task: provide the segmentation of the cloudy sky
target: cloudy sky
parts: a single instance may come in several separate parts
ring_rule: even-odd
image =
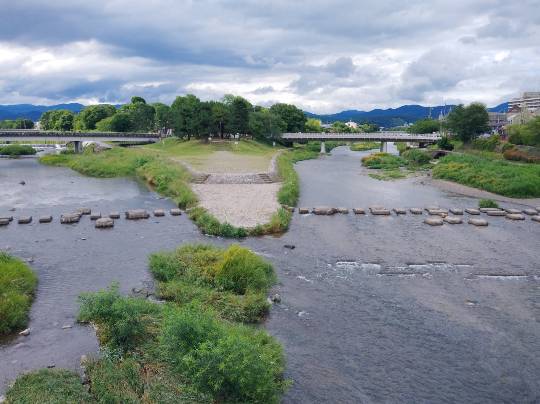
[[[151,101],[171,102],[178,94],[193,93],[203,99],[217,99],[227,93],[239,94],[260,105],[282,102],[294,103],[309,111],[327,113],[348,109],[386,108],[407,104],[439,105],[445,103],[480,101],[493,106],[525,90],[540,90],[540,0],[443,0],[439,1],[393,0],[144,0],[0,0],[0,104],[79,102],[86,104],[100,102],[123,103],[133,95],[140,95]]]

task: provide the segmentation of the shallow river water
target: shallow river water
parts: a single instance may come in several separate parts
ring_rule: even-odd
[[[273,262],[281,280],[274,290],[282,295],[282,303],[274,306],[265,327],[284,344],[288,360],[287,375],[294,383],[284,398],[284,403],[432,402],[534,402],[540,400],[540,224],[531,221],[511,222],[504,218],[490,217],[487,229],[464,225],[433,227],[422,224],[422,217],[409,215],[397,217],[356,216],[352,214],[329,217],[295,214],[289,231],[282,237],[251,238],[241,242]],[[150,281],[146,256],[153,251],[172,248],[184,242],[203,241],[223,245],[232,242],[203,236],[186,217],[166,217],[137,222],[118,220],[113,231],[96,231],[87,217],[74,227],[57,223],[8,226],[0,229],[0,248],[28,260],[39,275],[38,293],[31,310],[30,334],[0,343],[0,395],[18,373],[50,365],[78,369],[80,355],[98,351],[93,329],[75,324],[77,297],[81,292],[103,288],[117,280],[125,293]],[[49,214],[56,216],[85,205],[103,213],[141,207],[149,209],[173,207],[171,203],[130,179],[89,179],[67,169],[41,166],[34,160],[0,160],[0,215]],[[419,177],[389,183],[369,178],[359,162],[361,153],[338,147],[330,156],[297,164],[301,182],[301,206],[323,205],[367,208],[370,204],[391,207],[475,207],[478,200],[450,194],[423,184]],[[295,250],[284,249],[283,244],[295,244]]]

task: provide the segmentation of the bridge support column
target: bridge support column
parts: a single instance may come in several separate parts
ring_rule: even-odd
[[[321,145],[320,154],[326,154],[326,149],[324,140],[323,142],[322,140]]]
[[[386,152],[387,150],[387,142],[381,141],[380,150],[380,152]]]
[[[419,148],[425,148],[427,147],[427,143],[419,142]]]
[[[74,141],[74,150],[76,154],[82,153],[82,142],[80,141]]]

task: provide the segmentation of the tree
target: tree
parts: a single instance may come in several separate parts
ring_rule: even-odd
[[[96,130],[103,132],[128,132],[132,130],[132,123],[130,115],[125,112],[121,111],[107,118],[100,120],[96,125]]]
[[[219,137],[223,139],[230,117],[230,112],[227,106],[223,102],[213,101],[208,101],[211,106],[211,125],[214,129],[210,132],[214,134],[213,130],[215,130]]]
[[[348,133],[352,132],[352,129],[344,123],[340,121],[336,121],[332,123],[331,132],[336,133]]]
[[[193,136],[197,136],[201,131],[200,115],[201,111],[201,102],[197,97],[191,94],[184,96],[178,96],[172,104],[171,109],[172,124],[175,136],[179,137],[183,137],[187,136],[188,140]]]
[[[228,131],[232,134],[245,134],[249,132],[249,114],[253,108],[250,102],[240,96],[226,95],[224,98],[224,104],[229,108],[229,116]]]
[[[171,109],[168,105],[161,103],[154,103],[152,105],[154,109],[155,113],[154,118],[154,129],[157,131],[164,129],[172,128],[172,124]]]
[[[466,107],[461,104],[454,108],[447,117],[447,126],[457,137],[465,143],[467,143],[489,130],[489,117],[485,105],[478,103],[473,103]]]
[[[249,130],[256,138],[270,140],[275,140],[279,138],[281,134],[286,130],[287,126],[280,116],[272,112],[269,109],[263,108],[250,113],[249,124]]]
[[[40,119],[41,127],[45,130],[70,131],[73,130],[74,118],[74,112],[67,110],[51,110],[43,113]]]
[[[414,124],[407,128],[407,132],[413,134],[430,134],[434,132],[438,132],[440,128],[440,122],[437,120],[426,118],[427,119],[422,119],[415,122]]]
[[[509,141],[514,144],[534,146],[540,146],[540,117],[536,117],[525,124],[520,124],[510,125],[507,130],[509,135]]]
[[[98,105],[93,105],[85,107],[78,115],[78,120],[81,124],[80,130],[92,130],[96,129],[96,124],[100,121],[113,115],[117,112],[116,108],[112,105],[108,104],[102,104]]]
[[[324,132],[323,131],[323,129],[321,125],[321,121],[317,119],[312,118],[308,118],[305,124],[305,129],[304,127],[305,132],[318,133]]]
[[[28,119],[20,118],[15,119],[17,120],[6,120],[0,121],[0,129],[33,129],[34,127],[34,123],[32,120]]]
[[[305,126],[307,119],[303,111],[295,106],[290,104],[279,103],[271,106],[271,112],[280,116],[281,118],[287,125],[286,131],[291,133],[298,132],[302,132],[305,130]]]
[[[132,97],[132,103],[124,105],[119,110],[129,115],[131,123],[131,130],[137,132],[147,132],[153,129],[154,125],[154,119],[155,111],[153,106],[146,104],[146,101],[141,97]]]

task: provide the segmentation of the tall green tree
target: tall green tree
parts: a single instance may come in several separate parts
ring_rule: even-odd
[[[223,139],[225,133],[226,133],[230,116],[230,112],[228,106],[222,102],[216,101],[209,101],[211,108],[211,124],[213,128],[210,133],[217,133],[219,137]]]
[[[323,129],[321,125],[321,120],[316,119],[312,118],[308,118],[305,124],[305,132],[318,133],[324,132],[323,131]]]
[[[154,120],[154,129],[157,131],[164,129],[172,128],[172,122],[171,109],[168,105],[161,103],[153,103],[152,105],[154,109],[155,113]]]
[[[96,125],[96,130],[103,132],[128,132],[132,131],[132,121],[130,116],[127,112],[120,111],[113,115],[113,116],[100,120]]]
[[[280,138],[281,134],[285,131],[287,126],[280,116],[271,112],[269,109],[263,108],[250,113],[249,124],[249,129],[253,136],[260,139],[269,140],[276,140]]]
[[[51,110],[43,113],[40,119],[41,128],[45,130],[70,131],[72,131],[74,126],[74,112],[67,110]]]
[[[454,108],[447,117],[447,127],[461,140],[466,143],[467,143],[489,130],[489,117],[485,105],[478,103],[473,103],[466,107],[461,104]]]
[[[154,119],[155,111],[153,106],[147,104],[145,100],[141,97],[136,96],[131,99],[132,103],[123,105],[120,109],[120,111],[125,113],[129,116],[131,123],[131,131],[140,132],[146,132],[151,131],[154,127]]]
[[[229,133],[234,134],[245,134],[249,132],[249,113],[254,109],[251,103],[242,97],[231,95],[226,95],[224,98],[224,104],[229,108],[229,120],[227,128]]]
[[[34,123],[32,120],[23,118],[18,118],[15,120],[6,120],[0,121],[0,129],[33,129],[34,127]]]
[[[407,128],[407,132],[413,134],[429,134],[434,132],[438,132],[440,128],[440,122],[437,120],[427,118],[425,119],[421,119],[417,121],[412,125]]]
[[[188,141],[192,136],[197,136],[201,131],[201,102],[195,95],[189,94],[185,96],[178,96],[172,104],[171,109],[172,124],[175,136],[180,137],[187,137]]]
[[[271,106],[271,112],[280,116],[281,118],[287,125],[286,132],[304,132],[307,119],[303,111],[295,106],[290,104],[279,103]]]
[[[97,105],[93,105],[85,107],[78,115],[78,119],[81,125],[80,130],[92,130],[96,129],[96,124],[103,119],[107,118],[113,115],[117,112],[116,108],[112,105],[108,104],[101,104]]]

